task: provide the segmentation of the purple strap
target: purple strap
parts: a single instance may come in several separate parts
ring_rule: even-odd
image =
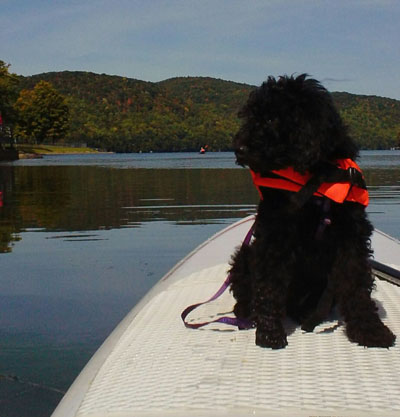
[[[222,285],[216,293],[209,299],[207,301],[196,304],[189,306],[181,313],[181,317],[184,323],[187,328],[196,329],[202,327],[211,323],[222,323],[230,325],[236,326],[240,329],[248,329],[254,327],[254,323],[249,320],[225,316],[212,321],[205,322],[201,323],[189,323],[185,320],[188,314],[198,307],[205,304],[215,300],[222,295],[229,286],[231,282],[231,272],[227,277]],[[248,246],[252,237],[254,228],[254,224],[253,224],[247,234],[241,246]]]
[[[326,227],[331,225],[332,221],[330,217],[330,201],[328,198],[324,198],[322,202],[322,218],[319,224],[315,235],[315,239],[317,240],[321,240]]]

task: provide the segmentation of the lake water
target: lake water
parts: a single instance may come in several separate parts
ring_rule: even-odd
[[[51,156],[35,160],[26,160],[0,164],[0,189],[3,193],[3,206],[0,210],[0,417],[49,416],[73,380],[107,335],[144,294],[180,259],[211,235],[238,219],[255,212],[258,196],[252,184],[248,171],[234,165],[233,153],[180,154],[115,154]],[[400,239],[400,151],[363,152],[359,162],[367,179],[371,200],[368,211],[374,226]]]

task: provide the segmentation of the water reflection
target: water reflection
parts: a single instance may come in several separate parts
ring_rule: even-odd
[[[165,220],[180,223],[194,222],[199,223],[221,219],[241,217],[252,211],[257,200],[257,193],[249,184],[248,174],[245,170],[203,169],[184,170],[180,169],[146,169],[120,170],[86,166],[76,167],[65,166],[59,167],[52,166],[34,167],[21,166],[8,169],[9,176],[2,176],[7,189],[4,194],[4,205],[0,213],[1,235],[1,252],[10,251],[21,231],[30,230],[59,231],[80,231],[109,229],[125,227],[137,227],[144,222]]]
[[[109,229],[125,227],[139,227],[143,222],[156,221],[172,221],[180,224],[193,222],[200,223],[214,222],[220,219],[239,218],[253,211],[259,197],[252,186],[247,170],[237,169],[167,169],[143,169],[121,170],[89,166],[48,166],[34,167],[22,166],[12,167],[1,167],[1,186],[4,196],[3,206],[0,211],[0,252],[9,252],[20,238],[20,232],[28,230],[59,231],[80,231]],[[398,169],[365,169],[365,174],[373,204],[398,204],[400,196],[400,174]],[[97,239],[96,235],[85,237]]]

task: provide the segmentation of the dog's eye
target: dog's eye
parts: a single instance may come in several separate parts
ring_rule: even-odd
[[[240,146],[237,151],[238,154],[243,154],[247,152],[248,148],[245,146]]]
[[[267,123],[269,126],[273,126],[276,127],[278,123],[278,121],[275,117],[274,119],[269,119],[268,118]]]

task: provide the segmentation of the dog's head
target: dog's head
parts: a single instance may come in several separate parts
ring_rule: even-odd
[[[349,136],[329,93],[319,82],[303,74],[296,77],[281,76],[278,80],[271,76],[262,85],[251,92],[247,102],[238,114],[243,121],[242,125],[235,137],[233,142],[237,163],[243,166],[248,166],[253,170],[261,173],[273,170],[282,169],[291,166],[298,172],[312,171],[313,167],[320,161],[332,161],[339,158],[356,158],[358,150],[356,146]]]

